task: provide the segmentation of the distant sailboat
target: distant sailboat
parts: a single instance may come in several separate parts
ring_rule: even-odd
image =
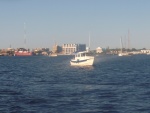
[[[55,44],[53,47],[53,48],[52,52],[48,55],[51,57],[55,57],[59,55],[57,55],[58,49],[57,51],[58,47],[56,43]]]
[[[120,39],[121,50],[119,54],[117,55],[120,56],[128,56],[129,55],[128,52],[123,52],[123,47],[122,40],[122,36]]]

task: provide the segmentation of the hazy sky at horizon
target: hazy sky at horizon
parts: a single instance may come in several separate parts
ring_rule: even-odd
[[[64,43],[75,43],[88,44],[89,33],[90,31],[91,43],[91,48],[94,49],[99,46],[105,48],[109,46],[111,48],[116,48],[120,47],[120,36],[123,40],[125,46],[126,44],[127,46],[128,30],[130,31],[130,48],[145,48],[150,49],[150,0],[0,0],[0,48],[8,48],[10,45],[14,48],[24,47],[24,21],[26,24],[26,38],[27,42],[26,47],[31,48],[42,47],[46,47],[51,48],[55,42],[59,45],[61,45]]]

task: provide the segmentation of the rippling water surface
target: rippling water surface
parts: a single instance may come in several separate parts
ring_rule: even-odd
[[[72,56],[45,57],[44,56],[36,57],[37,56],[29,57],[0,57],[0,113],[149,113],[150,111],[150,56],[142,55],[138,55],[134,56],[123,57],[113,56],[97,56],[95,60],[95,65],[86,67],[76,67],[70,66],[69,62]]]

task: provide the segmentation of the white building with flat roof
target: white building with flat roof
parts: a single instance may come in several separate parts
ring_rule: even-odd
[[[150,53],[150,49],[148,50],[141,50],[142,53],[147,54],[145,53]]]
[[[103,51],[101,47],[97,47],[99,48],[96,48],[96,53],[102,53]]]
[[[84,51],[86,50],[86,44],[63,44],[62,46],[62,50],[63,54],[71,54],[75,52]]]

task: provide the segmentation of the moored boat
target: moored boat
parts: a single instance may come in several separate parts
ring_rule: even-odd
[[[19,50],[18,48],[16,52],[15,50],[14,56],[32,56],[33,55],[31,51],[30,53],[30,51],[25,49],[26,48],[19,48]]]
[[[118,56],[129,56],[129,53],[127,52],[123,53],[119,53]]]
[[[150,53],[147,53],[147,55],[150,55]]]

